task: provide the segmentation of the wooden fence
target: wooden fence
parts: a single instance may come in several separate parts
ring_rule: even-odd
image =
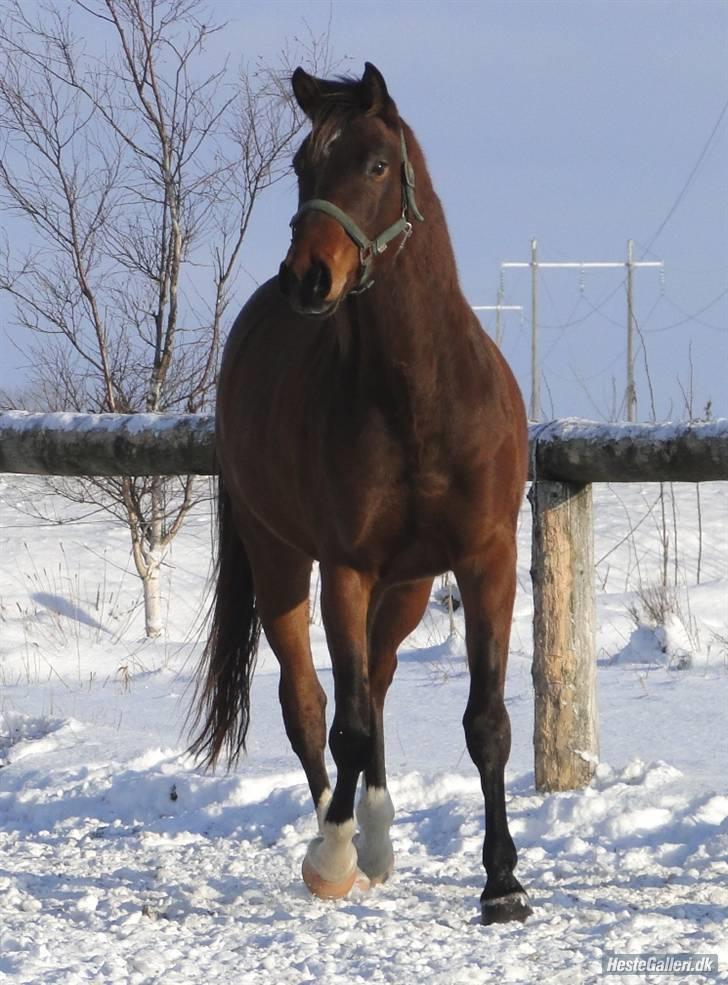
[[[534,605],[535,777],[538,790],[566,790],[589,783],[599,755],[596,692],[595,597],[591,483],[598,482],[632,482],[728,480],[728,420],[662,425],[634,424],[604,425],[578,420],[563,420],[530,427],[529,499],[533,508],[532,571]],[[210,474],[214,471],[214,422],[210,415],[129,415],[30,414],[13,412],[0,415],[0,472],[74,476]]]

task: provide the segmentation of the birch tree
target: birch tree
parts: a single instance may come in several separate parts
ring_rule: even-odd
[[[21,250],[7,234],[0,242],[0,289],[12,297],[32,368],[31,387],[47,409],[121,413],[198,412],[210,406],[231,290],[253,210],[263,192],[286,173],[290,144],[303,123],[289,95],[290,60],[302,61],[318,72],[327,61],[326,39],[311,39],[273,69],[254,64],[234,77],[227,63],[210,73],[205,51],[223,45],[222,26],[211,24],[198,0],[72,0],[30,4],[6,0],[0,19],[0,206],[21,223],[29,245]],[[173,539],[200,493],[195,479],[125,478],[92,481],[66,488],[66,495],[99,501],[129,526],[134,563],[144,589],[146,633],[153,637],[162,631],[160,569]]]

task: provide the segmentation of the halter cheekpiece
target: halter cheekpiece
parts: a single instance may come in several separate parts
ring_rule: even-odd
[[[403,239],[399,248],[401,250],[411,235],[413,230],[410,214],[420,223],[425,219],[418,209],[415,197],[415,177],[414,170],[408,157],[403,130],[400,128],[402,204],[402,210],[400,218],[376,237],[370,239],[350,216],[329,200],[314,198],[304,202],[290,221],[292,230],[306,212],[315,211],[324,213],[337,221],[359,249],[360,275],[357,287],[348,293],[356,294],[368,289],[373,283],[373,279],[370,275],[374,258],[383,253],[391,241],[403,234]]]

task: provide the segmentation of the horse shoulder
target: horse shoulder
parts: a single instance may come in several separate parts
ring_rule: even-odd
[[[281,327],[285,327],[291,319],[291,310],[279,290],[276,278],[271,278],[263,284],[252,294],[236,317],[227,339],[223,355],[223,366],[237,363],[242,346],[259,332],[269,332]]]

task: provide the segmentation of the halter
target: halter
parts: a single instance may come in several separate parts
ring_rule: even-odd
[[[402,161],[401,177],[402,193],[402,212],[400,218],[379,235],[372,239],[367,236],[350,216],[337,206],[328,200],[315,198],[304,202],[290,221],[292,230],[306,212],[315,211],[324,213],[337,221],[359,249],[360,275],[357,287],[348,293],[355,294],[360,293],[370,287],[373,282],[370,273],[374,258],[384,252],[391,241],[403,234],[404,236],[399,248],[401,250],[412,233],[413,227],[408,217],[409,213],[421,223],[424,219],[417,206],[415,198],[415,177],[414,170],[408,157],[403,131],[400,128],[400,141]]]

